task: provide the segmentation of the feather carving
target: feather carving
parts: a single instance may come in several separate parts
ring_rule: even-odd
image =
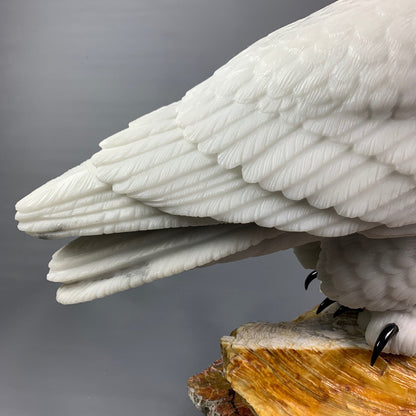
[[[276,31],[253,44],[215,72],[210,78],[188,91],[181,100],[132,121],[128,128],[100,142],[101,150],[85,162],[44,185],[17,203],[17,219],[21,230],[36,236],[49,238],[73,236],[80,237],[56,253],[51,261],[49,279],[64,284],[58,292],[58,300],[64,303],[76,303],[94,299],[195,267],[295,247],[299,259],[308,256],[308,264],[317,268],[323,291],[333,300],[349,307],[366,309],[370,331],[366,334],[368,343],[374,345],[380,326],[393,316],[415,330],[416,208],[416,3],[412,0],[340,0],[308,17]],[[403,324],[403,329],[385,348],[396,353],[416,354],[416,335]],[[309,243],[320,244],[312,258],[307,248]]]

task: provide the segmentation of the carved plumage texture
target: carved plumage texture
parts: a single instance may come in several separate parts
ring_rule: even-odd
[[[101,142],[101,150],[84,163],[36,190],[16,204],[19,228],[30,234],[46,238],[84,236],[57,252],[51,261],[49,279],[63,283],[57,298],[64,303],[76,303],[100,297],[197,266],[262,254],[293,247],[306,267],[317,267],[324,293],[345,306],[367,309],[363,327],[371,327],[381,314],[399,314],[411,328],[416,328],[414,313],[416,284],[414,278],[416,219],[416,3],[412,0],[339,0],[321,11],[270,34],[240,53],[205,81],[188,91],[182,100],[159,109],[130,123],[129,127]],[[390,344],[390,351],[416,354],[416,339],[406,328]],[[366,333],[368,343],[374,344],[377,332]],[[351,245],[360,248],[349,257]],[[392,261],[379,261],[384,255]]]

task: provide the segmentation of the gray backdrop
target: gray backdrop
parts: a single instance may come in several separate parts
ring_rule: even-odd
[[[96,151],[99,140],[125,127],[129,121],[160,106],[179,99],[188,89],[205,78],[239,51],[267,33],[328,4],[331,0],[100,0],[0,0],[0,37],[1,223],[0,358],[0,415],[12,416],[121,415],[199,415],[187,398],[186,382],[189,376],[202,370],[220,356],[218,339],[242,323],[258,320],[277,321],[291,319],[321,299],[316,282],[309,294],[303,291],[304,271],[289,252],[196,270],[91,303],[64,307],[54,302],[56,286],[44,280],[50,255],[64,242],[36,240],[17,231],[14,220],[14,203],[40,184],[87,158]]]

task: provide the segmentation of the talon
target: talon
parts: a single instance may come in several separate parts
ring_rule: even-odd
[[[372,367],[383,350],[386,345],[399,331],[399,327],[394,323],[388,323],[380,333],[375,343],[370,363]]]
[[[335,318],[340,315],[346,312],[353,311],[361,312],[361,311],[365,310],[362,308],[355,309],[351,308],[341,305],[336,311],[333,315],[334,319]]]
[[[306,278],[304,284],[305,290],[307,290],[310,284],[313,280],[317,278],[318,274],[317,271],[313,270]]]
[[[341,305],[335,312],[333,315],[334,319],[335,318],[340,315],[348,311],[353,310],[345,306]]]
[[[335,301],[328,298],[325,298],[318,307],[316,313],[317,314],[321,313],[322,311],[334,303],[335,303]]]

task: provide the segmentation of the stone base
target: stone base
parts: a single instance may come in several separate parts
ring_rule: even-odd
[[[222,373],[223,367],[223,361],[219,359],[203,372],[190,378],[188,382],[188,390],[190,398],[196,407],[205,414],[209,416],[255,416],[248,406],[244,399],[233,390],[229,382],[224,378]]]
[[[300,416],[317,415],[322,416],[349,415],[378,416],[416,415],[416,358],[385,354],[381,355],[374,366],[370,366],[371,351],[365,342],[363,334],[357,324],[357,313],[350,312],[333,319],[334,310],[330,308],[317,317],[313,310],[292,322],[279,324],[261,323],[246,324],[221,339],[222,357],[205,371],[189,380],[189,394],[198,409],[211,416]]]

